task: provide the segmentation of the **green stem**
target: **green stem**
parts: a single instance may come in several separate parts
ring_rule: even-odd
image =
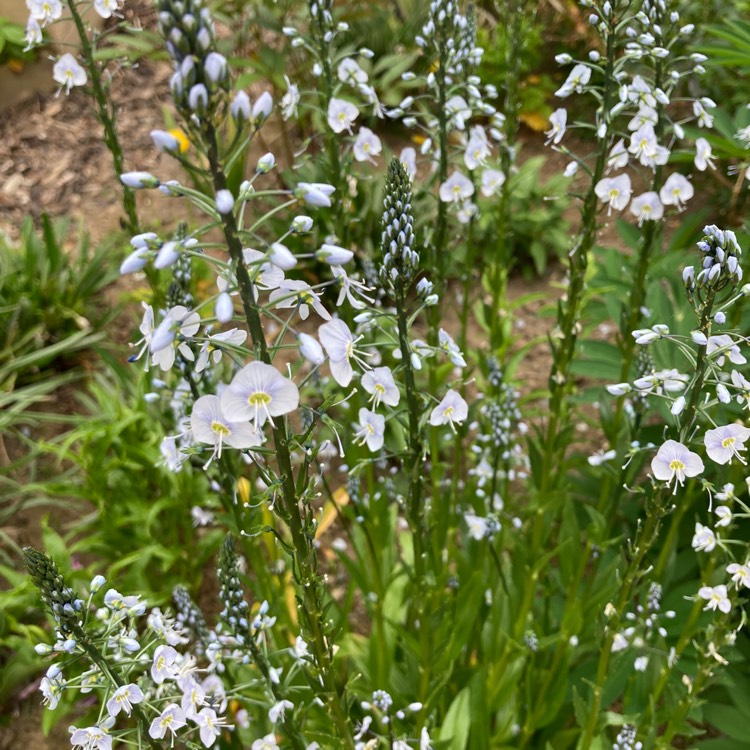
[[[431,648],[429,628],[427,617],[425,574],[425,556],[424,541],[427,537],[422,496],[422,440],[420,428],[420,396],[416,386],[412,364],[408,333],[408,324],[404,294],[401,289],[395,294],[400,348],[404,370],[405,396],[408,410],[409,428],[408,451],[411,468],[408,491],[407,504],[413,544],[415,596],[413,600],[416,610],[416,617],[419,621],[421,660],[420,698],[424,700],[428,694],[431,670]]]

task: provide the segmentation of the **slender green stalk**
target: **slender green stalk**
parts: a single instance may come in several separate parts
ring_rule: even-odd
[[[96,114],[104,129],[104,142],[112,156],[115,173],[119,182],[124,170],[124,159],[116,128],[116,111],[103,84],[100,68],[94,57],[94,49],[88,37],[87,31],[77,7],[75,0],[68,0],[68,6],[81,42],[81,50],[91,78],[92,93],[96,106]],[[134,234],[138,234],[140,225],[134,192],[127,186],[121,184],[123,208],[125,212],[128,231]]]
[[[279,514],[288,526],[294,551],[292,555],[293,569],[299,592],[299,613],[311,640],[312,649],[325,693],[325,703],[335,725],[338,739],[343,747],[354,748],[354,743],[347,715],[345,691],[337,683],[333,661],[333,645],[325,620],[324,588],[317,570],[317,558],[309,525],[309,508],[300,508],[292,466],[290,450],[291,439],[285,422],[278,419],[272,430],[282,489],[282,497],[278,505]],[[243,261],[242,247],[234,215],[230,213],[222,216],[223,232],[229,253],[236,270],[239,292],[252,342],[258,359],[269,365],[272,361],[266,341],[254,286]],[[203,129],[213,184],[216,192],[227,189],[227,179],[221,164],[216,132],[213,124],[207,123]]]
[[[669,512],[671,497],[667,489],[659,489],[647,509],[647,516],[644,524],[638,531],[634,545],[635,553],[629,564],[622,582],[617,603],[608,624],[607,631],[600,653],[591,702],[591,711],[585,728],[581,747],[587,748],[593,739],[598,719],[604,687],[609,671],[613,642],[621,621],[624,608],[631,599],[636,585],[644,573],[642,569],[643,562],[658,538],[661,518]],[[701,347],[695,366],[695,374],[690,386],[690,395],[683,413],[683,428],[681,432],[681,440],[685,440],[692,429],[698,417],[698,404],[703,394],[703,385],[708,365],[705,354],[706,348]],[[716,292],[710,287],[701,309],[700,330],[706,332],[710,329],[711,316]]]
[[[561,426],[567,422],[568,400],[571,389],[571,376],[570,369],[575,353],[588,259],[596,239],[598,203],[595,187],[602,177],[605,169],[608,151],[608,139],[604,137],[599,140],[599,148],[589,187],[584,200],[581,217],[582,227],[576,242],[569,254],[569,282],[565,295],[558,308],[557,325],[551,337],[553,362],[549,380],[550,393],[547,424],[545,432],[543,461],[540,479],[541,498],[562,478],[561,462],[565,445],[558,439]],[[611,30],[607,37],[606,60],[604,74],[604,88],[601,105],[602,118],[606,123],[616,95],[617,82],[614,75],[616,62],[615,33]]]

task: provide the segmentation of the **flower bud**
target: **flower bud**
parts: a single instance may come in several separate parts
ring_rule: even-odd
[[[272,170],[276,164],[274,155],[271,152],[267,153],[259,159],[256,167],[256,171],[261,174],[266,174]]]
[[[313,221],[310,217],[302,215],[303,216],[298,216],[292,221],[291,230],[294,234],[302,234],[311,231],[313,225]]]
[[[273,100],[269,92],[263,92],[253,105],[251,113],[251,121],[256,127],[266,120],[271,113],[273,106]]]
[[[223,215],[229,214],[233,210],[234,204],[234,198],[232,194],[229,190],[223,189],[216,194],[215,203],[217,211]]]
[[[209,96],[208,95],[208,90],[204,84],[196,84],[190,88],[188,95],[188,107],[193,113],[199,116],[205,114],[208,107]]]
[[[296,258],[286,246],[280,243],[273,243],[270,248],[269,255],[270,261],[279,268],[285,271],[290,270],[296,266],[297,262]]]
[[[147,172],[127,172],[120,175],[120,180],[125,186],[133,189],[152,188],[158,187],[160,183],[159,179]]]
[[[331,265],[335,265],[340,266],[345,264],[352,260],[354,253],[351,251],[332,244],[324,244],[315,252],[315,256],[318,260],[323,261]]]
[[[230,321],[234,314],[234,310],[232,301],[230,295],[223,291],[218,297],[215,304],[215,315],[219,323],[226,323]]]

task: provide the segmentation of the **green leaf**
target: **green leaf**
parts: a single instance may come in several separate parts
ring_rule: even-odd
[[[441,742],[448,740],[449,744],[444,745],[445,750],[465,750],[469,734],[471,721],[470,702],[471,698],[470,687],[465,687],[454,699],[449,708],[440,730],[440,738]]]

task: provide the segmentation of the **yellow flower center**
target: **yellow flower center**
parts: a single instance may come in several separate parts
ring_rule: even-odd
[[[723,448],[729,448],[733,447],[734,443],[736,442],[736,438],[731,436],[724,439],[723,439],[721,444]]]
[[[217,434],[225,437],[230,436],[231,432],[223,423],[216,421],[212,421],[211,426],[212,431]]]
[[[254,407],[258,407],[267,406],[272,400],[270,395],[264,392],[260,391],[252,394],[248,397],[248,404]]]
[[[674,459],[670,462],[669,467],[671,471],[676,472],[684,470],[686,466],[683,462],[678,459]]]

